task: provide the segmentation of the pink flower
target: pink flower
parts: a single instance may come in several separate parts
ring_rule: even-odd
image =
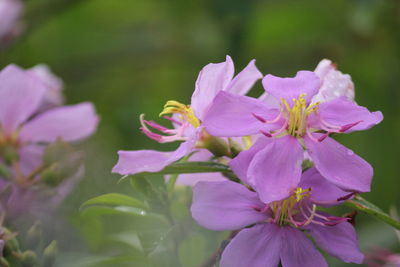
[[[230,181],[218,182],[198,182],[193,189],[193,201],[191,209],[193,218],[202,226],[209,229],[218,231],[233,230],[240,230],[223,251],[220,264],[221,267],[251,267],[277,266],[281,263],[283,267],[303,266],[312,267],[328,266],[323,257],[307,237],[307,234],[313,238],[317,246],[345,262],[362,263],[364,256],[359,250],[358,243],[355,230],[346,218],[332,216],[316,209],[319,204],[338,204],[341,197],[346,196],[346,193],[323,178],[313,167],[305,172],[298,187],[285,199],[267,203],[261,200],[257,192],[251,191],[244,185]]]
[[[169,142],[182,141],[178,149],[172,152],[163,152],[151,150],[125,151],[118,151],[119,159],[117,164],[113,167],[113,172],[124,175],[145,172],[156,172],[173,162],[198,149],[202,140],[205,136],[204,129],[202,125],[202,121],[208,110],[214,98],[219,91],[229,92],[233,94],[243,95],[247,93],[256,81],[262,77],[255,65],[254,59],[237,75],[233,78],[234,72],[234,66],[231,58],[228,55],[225,62],[215,64],[211,63],[204,67],[199,74],[191,100],[191,105],[185,105],[175,101],[168,101],[160,115],[172,122],[174,128],[169,129],[154,122],[146,120],[141,116],[142,127],[141,129],[148,137],[161,143]],[[206,157],[210,158],[210,153],[201,153],[202,158]],[[150,128],[156,130],[162,134],[153,132]],[[172,116],[165,116],[168,114],[172,114]]]
[[[7,39],[10,35],[13,35],[13,33],[16,29],[16,25],[20,16],[22,12],[22,7],[23,9],[22,3],[18,0],[0,0],[0,41]]]
[[[319,172],[330,181],[345,190],[363,192],[369,191],[373,172],[372,167],[364,160],[328,136],[333,133],[337,134],[367,129],[379,123],[383,118],[381,112],[369,112],[366,108],[359,106],[344,96],[337,97],[329,101],[312,103],[311,101],[321,88],[321,79],[313,72],[300,70],[294,78],[281,78],[270,75],[264,77],[263,84],[267,94],[279,102],[279,106],[270,105],[264,101],[223,91],[218,94],[203,121],[203,125],[210,134],[223,137],[246,136],[262,133],[265,137],[260,137],[255,145],[248,150],[240,153],[236,158],[231,161],[230,166],[237,172],[246,172],[248,183],[258,191],[262,200],[268,202],[285,199],[299,183],[301,174],[301,165],[306,151],[314,163]]]
[[[74,105],[58,107],[50,109],[42,113],[37,114],[38,109],[43,102],[47,89],[42,80],[29,71],[25,71],[14,65],[9,65],[0,72],[0,158],[4,163],[9,164],[15,169],[16,176],[21,178],[19,182],[24,183],[22,177],[28,174],[35,168],[41,164],[42,156],[45,145],[54,141],[58,138],[60,138],[67,142],[80,140],[94,133],[97,127],[98,121],[98,117],[92,104],[90,103],[82,103]]]

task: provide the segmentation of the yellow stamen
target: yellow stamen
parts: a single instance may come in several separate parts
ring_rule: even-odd
[[[242,138],[243,144],[245,148],[245,149],[249,149],[251,147],[253,143],[251,137],[252,136],[243,136]]]
[[[182,115],[182,119],[186,120],[196,128],[200,126],[200,122],[196,116],[195,115],[192,108],[188,105],[185,105],[177,101],[172,100],[168,101],[167,101],[162,112],[158,115],[161,116],[168,114],[172,114],[177,113]]]

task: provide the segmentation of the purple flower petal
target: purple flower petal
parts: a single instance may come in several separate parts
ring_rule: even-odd
[[[334,226],[322,226],[315,224],[310,224],[307,228],[317,244],[321,248],[326,251],[330,254],[348,263],[355,263],[360,264],[363,262],[364,256],[360,251],[358,246],[358,242],[355,230],[351,224],[347,222],[343,222]]]
[[[364,192],[370,191],[370,187],[373,174],[373,169],[366,161],[357,155],[351,150],[345,147],[328,136],[326,139],[321,142],[316,142],[308,138],[304,138],[305,143],[309,154],[315,164],[315,166],[324,178],[345,190]]]
[[[230,161],[229,165],[236,175],[244,182],[252,186],[254,186],[254,180],[253,182],[248,180],[248,176],[247,175],[249,166],[255,155],[269,144],[275,140],[272,138],[268,138],[264,136],[261,136],[251,148],[247,150],[240,152],[235,158]]]
[[[241,95],[245,95],[249,92],[251,88],[255,83],[255,82],[263,77],[262,73],[258,70],[255,64],[255,60],[251,60],[249,64],[238,74],[236,76],[229,85],[226,89],[226,91],[231,93],[234,94]]]
[[[327,180],[318,172],[316,168],[311,168],[303,173],[301,180],[300,185],[303,189],[311,188],[311,193],[310,200],[315,203],[320,204],[334,204],[336,201],[339,205],[338,199],[347,195],[349,193],[342,190]]]
[[[223,252],[220,264],[221,267],[273,267],[277,267],[279,263],[279,257],[281,248],[281,244],[283,241],[281,237],[281,228],[274,224],[260,224],[250,228],[241,230],[232,240],[228,245]]]
[[[374,126],[382,121],[383,117],[382,113],[379,111],[375,112],[371,112],[366,108],[358,105],[349,100],[344,97],[340,97],[328,102],[321,103],[318,110],[321,121],[327,123],[331,125],[342,127],[346,129],[346,126],[358,123],[347,130],[344,130],[346,132],[350,132],[358,130],[365,130],[370,128]]]
[[[296,139],[291,136],[280,137],[276,139],[256,154],[250,164],[247,175],[248,175],[248,180],[253,184],[261,199],[265,203],[269,203],[274,201],[281,200],[289,196],[298,185],[300,181],[301,173],[301,165],[303,158],[303,149]]]
[[[13,32],[13,29],[16,25],[17,21],[20,16],[22,12],[23,6],[21,2],[17,0],[4,0],[0,1],[0,40],[7,36],[9,34]]]
[[[60,107],[49,110],[46,112],[39,115],[32,120],[25,124],[21,131],[20,138],[25,141],[36,142],[50,142],[54,141],[59,137],[66,141],[73,141],[81,139],[93,134],[96,129],[99,120],[91,103],[82,103],[77,105]]]
[[[43,96],[45,89],[40,80],[30,75],[25,71],[14,65],[9,65],[0,72],[0,124],[4,131],[9,134],[18,128],[17,127],[28,119],[36,110]]]
[[[268,120],[272,119],[277,116],[278,112],[276,109],[272,110],[266,107],[265,104],[258,100],[250,97],[231,94],[227,92],[219,92],[209,110],[203,121],[203,125],[209,133],[215,136],[229,137],[250,135],[257,134],[262,129],[268,129],[265,127],[270,127],[279,128],[273,124],[266,124],[262,122],[253,115],[255,114]]]
[[[173,152],[163,152],[151,150],[138,150],[136,151],[118,151],[119,158],[117,164],[113,167],[112,172],[117,173],[124,175],[134,174],[142,172],[156,172],[161,170],[170,163],[170,158]]]
[[[235,230],[265,220],[268,216],[265,214],[260,212],[265,206],[258,198],[257,193],[251,191],[241,184],[228,181],[222,182],[198,182],[193,188],[193,200],[191,208],[192,216],[201,226],[213,230]]]
[[[225,89],[231,81],[233,77],[234,73],[234,68],[232,60],[228,55],[225,62],[219,63],[211,63],[207,65],[201,70],[197,79],[194,92],[191,98],[191,106],[196,116],[201,120],[204,118],[205,113],[209,107],[214,98],[218,92]]]
[[[317,93],[320,87],[321,82],[317,75],[313,72],[309,71],[298,71],[295,77],[286,78],[282,78],[274,76],[270,74],[265,76],[262,81],[262,83],[266,92],[272,95],[279,100],[280,98],[284,98],[290,105],[293,103],[292,99],[297,99],[302,94],[306,94],[304,97],[308,103],[313,96]]]
[[[43,153],[45,148],[44,146],[41,146],[34,144],[30,145],[26,145],[21,147],[19,151],[20,162],[20,166],[23,173],[23,174],[27,175],[31,172],[36,168],[39,167],[42,162]]]
[[[282,266],[287,267],[321,267],[328,266],[324,258],[309,239],[299,230],[295,229],[291,227],[282,227],[282,242],[280,254]]]

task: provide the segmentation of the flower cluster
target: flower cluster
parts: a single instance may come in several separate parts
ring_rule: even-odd
[[[113,171],[122,175],[159,171],[168,165],[184,157],[194,161],[216,161],[228,164],[240,181],[230,181],[220,174],[197,174],[185,175],[177,180],[182,184],[194,185],[193,190],[192,216],[200,225],[213,230],[239,230],[224,250],[221,257],[221,266],[279,266],[326,266],[326,262],[309,238],[313,239],[317,246],[345,262],[362,263],[364,256],[359,250],[355,231],[348,218],[329,215],[318,208],[337,205],[359,193],[369,191],[373,174],[372,167],[363,159],[333,139],[331,135],[369,129],[383,119],[381,112],[372,112],[354,102],[354,86],[349,75],[343,74],[328,60],[322,60],[314,71],[299,71],[295,77],[282,78],[271,75],[263,76],[252,60],[235,78],[233,63],[229,55],[224,62],[205,66],[201,71],[196,82],[190,105],[186,105],[176,101],[168,101],[160,115],[172,123],[172,129],[140,116],[142,132],[150,138],[160,143],[180,141],[180,146],[174,152],[163,152],[151,150],[119,151],[119,160]],[[260,78],[265,91],[259,98],[245,96]]]
[[[1,212],[7,212],[7,215],[16,215],[28,211],[32,212],[33,207],[32,202],[39,197],[46,198],[45,204],[54,204],[62,199],[75,181],[74,177],[78,177],[81,163],[73,160],[79,155],[77,153],[65,154],[69,149],[66,142],[78,141],[91,135],[97,129],[98,117],[92,104],[88,102],[67,106],[62,106],[63,100],[61,92],[63,86],[61,80],[54,76],[46,66],[40,65],[28,70],[24,70],[14,65],[10,65],[0,71],[0,182]],[[52,191],[53,197],[49,199],[50,195],[40,196],[32,191],[38,186],[44,184],[61,185]],[[54,183],[54,179],[59,179],[62,170],[66,170],[66,176]],[[72,168],[74,162],[77,168]]]

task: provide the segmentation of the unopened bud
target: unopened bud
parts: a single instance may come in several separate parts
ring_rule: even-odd
[[[54,266],[55,261],[57,253],[58,253],[58,248],[57,241],[53,240],[45,249],[43,253],[43,267],[50,267]]]
[[[24,267],[30,267],[37,266],[38,262],[37,260],[37,256],[33,251],[29,250],[23,252],[21,256],[21,266]]]
[[[42,228],[40,222],[37,221],[32,227],[31,226],[27,232],[26,239],[26,246],[29,248],[34,248],[38,246],[38,244],[40,244],[42,240]]]
[[[0,147],[0,154],[4,161],[7,165],[11,165],[14,162],[18,161],[19,155],[17,149],[14,145],[6,144]]]
[[[199,147],[208,149],[212,154],[218,157],[227,156],[231,156],[231,153],[229,147],[227,143],[224,139],[210,135],[205,130],[202,132],[202,136],[198,146]]]

